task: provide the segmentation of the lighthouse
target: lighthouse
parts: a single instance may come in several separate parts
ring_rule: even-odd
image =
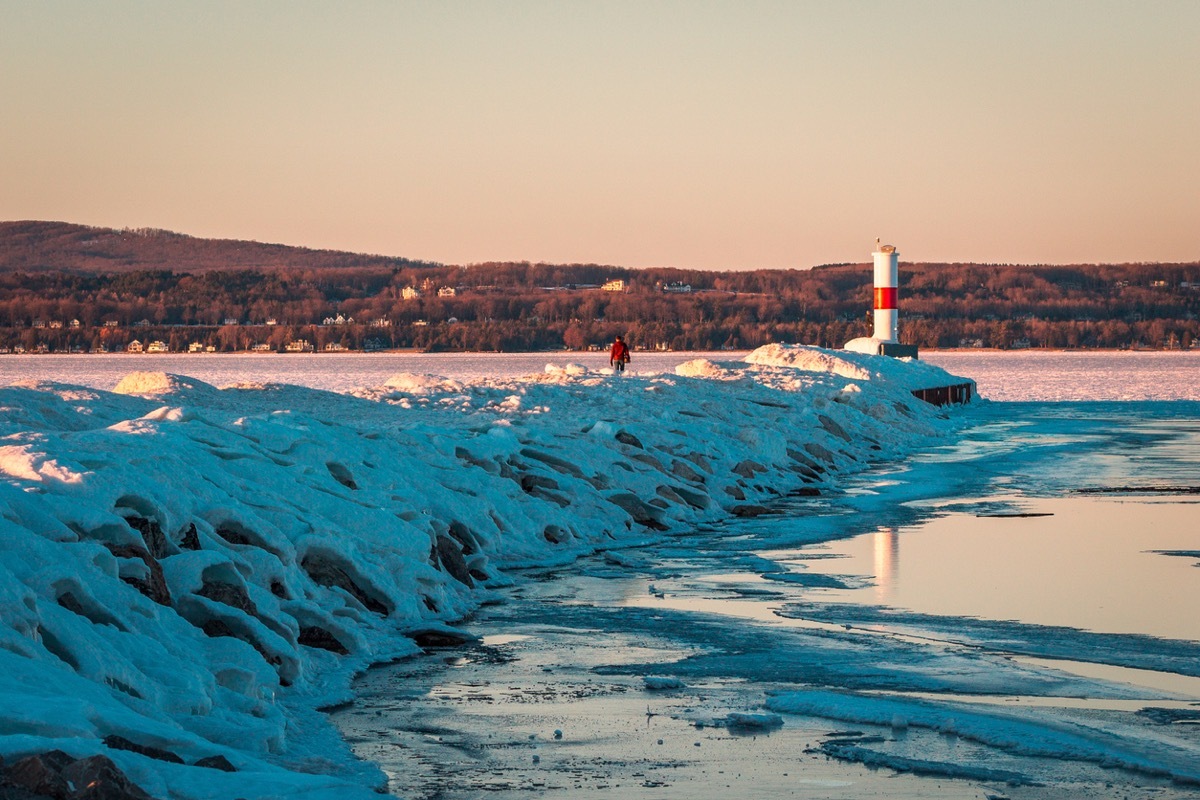
[[[917,358],[917,346],[900,344],[898,337],[898,252],[895,246],[888,244],[881,245],[876,239],[876,249],[873,253],[874,271],[874,296],[873,309],[874,329],[873,336],[856,338],[847,343],[844,349],[861,353]]]
[[[897,310],[898,288],[898,253],[893,245],[882,245],[873,253],[874,265],[874,338],[886,343],[898,343],[898,325]]]

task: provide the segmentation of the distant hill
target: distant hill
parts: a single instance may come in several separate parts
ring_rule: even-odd
[[[84,352],[124,349],[134,342],[160,342],[172,353],[196,345],[227,351],[264,347],[277,351],[300,341],[317,348],[377,349],[514,350],[602,347],[618,332],[639,349],[748,349],[774,340],[835,346],[871,331],[872,271],[870,264],[835,264],[812,269],[723,271],[665,268],[633,269],[593,264],[488,263],[459,266],[243,241],[202,239],[159,230],[115,230],[52,222],[0,222],[0,352]],[[1200,340],[1200,264],[1034,265],[900,263],[900,337],[923,347],[1189,347]]]
[[[357,268],[393,268],[432,265],[407,259],[237,240],[205,239],[158,229],[112,229],[49,221],[0,221],[0,272],[28,272],[61,271],[97,273],[117,273],[143,270],[199,273],[215,270],[267,270]]]

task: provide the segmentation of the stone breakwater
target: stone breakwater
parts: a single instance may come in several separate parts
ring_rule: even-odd
[[[0,703],[0,754],[11,762],[39,753],[51,761],[101,756],[151,796],[198,798],[245,796],[367,797],[384,780],[374,766],[356,761],[316,709],[347,699],[350,677],[371,663],[412,655],[424,644],[457,635],[449,624],[508,586],[507,568],[570,562],[586,552],[641,543],[733,514],[753,514],[781,495],[836,491],[839,476],[942,436],[954,426],[946,413],[913,397],[912,389],[960,381],[927,364],[772,345],[739,362],[688,361],[672,374],[621,378],[567,364],[524,379],[460,383],[430,376],[398,375],[384,385],[341,394],[275,384],[216,387],[163,373],[132,373],[111,393],[48,382],[0,389]]]

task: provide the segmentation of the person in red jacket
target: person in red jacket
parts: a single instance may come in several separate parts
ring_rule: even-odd
[[[619,373],[624,371],[626,363],[630,362],[630,352],[628,347],[621,336],[617,335],[610,350],[610,365]]]

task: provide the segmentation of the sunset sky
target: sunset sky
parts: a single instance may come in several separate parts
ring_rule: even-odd
[[[48,219],[116,227],[160,227],[191,234],[381,253],[453,263],[516,260],[710,268],[799,267],[867,259],[877,236],[896,244],[904,260],[1034,263],[1200,260],[1200,2],[494,2],[0,2],[0,219]]]

